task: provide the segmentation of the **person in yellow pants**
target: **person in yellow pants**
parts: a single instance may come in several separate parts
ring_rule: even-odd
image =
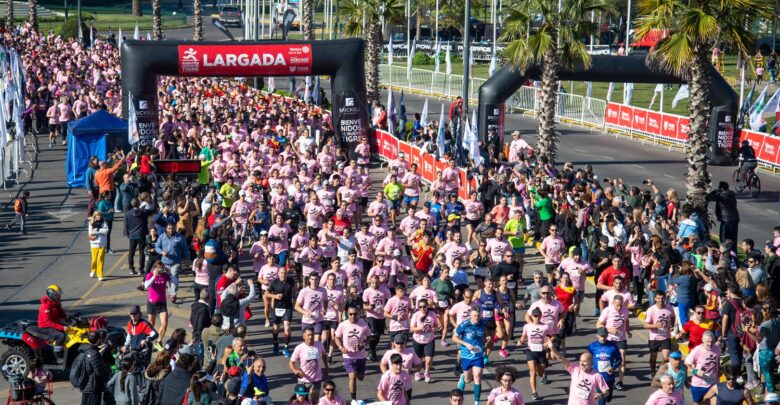
[[[107,243],[107,237],[109,230],[107,222],[103,218],[101,211],[95,211],[89,221],[88,236],[90,242],[91,252],[91,270],[90,277],[94,278],[96,275],[101,282],[103,279],[103,274],[104,260]]]

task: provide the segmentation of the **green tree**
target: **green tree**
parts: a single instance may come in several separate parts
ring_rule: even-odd
[[[587,51],[587,46],[580,40],[592,34],[597,34],[597,24],[590,22],[591,11],[598,13],[610,8],[605,0],[568,0],[562,2],[562,9],[559,11],[557,2],[546,0],[517,0],[505,9],[506,17],[501,39],[508,42],[504,56],[513,66],[521,71],[526,71],[531,65],[542,64],[542,70],[538,137],[539,155],[554,163],[557,153],[557,135],[554,122],[558,87],[558,71],[563,65],[568,69],[586,68],[590,66],[591,58]]]
[[[711,111],[710,94],[710,51],[717,42],[726,42],[745,57],[749,57],[755,44],[755,38],[748,28],[753,21],[771,16],[773,6],[766,0],[641,0],[638,8],[640,17],[637,22],[636,37],[642,37],[653,29],[669,30],[668,36],[657,43],[650,51],[647,58],[648,65],[680,76],[688,82],[690,95],[689,106],[690,127],[685,152],[688,164],[686,176],[687,199],[696,211],[706,212],[706,194],[710,188],[711,178],[708,168],[709,146],[706,130]]]
[[[6,25],[9,31],[12,31],[14,26],[14,17],[13,0],[6,0],[7,15],[6,18]]]
[[[142,0],[132,0],[132,15],[138,17],[144,16],[143,15],[141,1]]]
[[[366,62],[367,66],[366,72],[367,94],[369,101],[379,100],[379,74],[380,52],[383,46],[382,21],[388,24],[398,23],[402,18],[404,7],[401,0],[347,0],[342,3],[340,14],[345,20],[345,26],[344,31],[347,36],[363,36],[366,42],[367,54]],[[364,22],[366,29],[363,33]]]
[[[301,18],[302,24],[302,28],[305,40],[314,40],[314,30],[313,25],[314,19],[313,15],[314,7],[314,0],[303,0],[301,4],[302,8],[302,14]]]

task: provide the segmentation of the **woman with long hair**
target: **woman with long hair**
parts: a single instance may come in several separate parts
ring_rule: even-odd
[[[91,254],[91,270],[90,277],[94,279],[95,275],[101,281],[103,281],[103,275],[104,261],[107,244],[107,236],[109,232],[109,227],[100,211],[95,211],[89,221],[88,230],[88,238],[90,242]]]
[[[560,333],[561,345],[561,351],[565,351],[566,345],[566,337],[573,335],[574,328],[576,320],[576,301],[577,291],[571,280],[570,274],[564,271],[559,278],[559,284],[553,289],[558,300],[563,306],[565,312],[564,325]]]
[[[112,395],[116,405],[136,405],[140,404],[140,391],[143,385],[143,380],[132,356],[126,356],[121,360],[119,370],[107,383],[107,389]]]
[[[515,300],[508,286],[508,279],[506,275],[501,275],[498,280],[498,285],[496,293],[499,304],[499,310],[495,317],[496,327],[496,334],[494,340],[501,340],[500,356],[505,358],[509,356],[509,352],[507,350],[507,346],[512,328],[511,324],[514,316]]]

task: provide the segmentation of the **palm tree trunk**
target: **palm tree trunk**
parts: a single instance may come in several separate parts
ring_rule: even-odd
[[[7,12],[6,24],[8,31],[12,30],[14,23],[13,21],[14,19],[13,0],[6,0]]]
[[[540,104],[539,123],[538,127],[539,133],[538,143],[540,156],[550,163],[554,163],[557,155],[557,134],[555,130],[555,118],[558,85],[557,75],[559,63],[559,59],[557,53],[557,47],[553,46],[543,57],[543,66],[541,82],[542,89],[540,97]]]
[[[423,22],[423,18],[422,14],[423,12],[421,3],[418,3],[418,6],[416,10],[416,24],[415,39],[420,40],[421,36],[421,27]]]
[[[141,3],[141,0],[132,0],[132,15],[138,17],[144,16],[143,15]]]
[[[709,190],[711,185],[711,177],[708,171],[709,151],[710,144],[707,135],[706,127],[710,114],[710,77],[708,71],[709,62],[707,49],[701,46],[694,50],[694,59],[688,71],[689,77],[690,97],[689,112],[690,118],[688,136],[689,140],[686,144],[685,150],[688,166],[686,177],[687,198],[694,210],[700,213],[707,213],[706,194]]]
[[[31,26],[33,31],[38,32],[38,27],[37,4],[37,0],[28,0],[29,17],[28,21]]]
[[[162,40],[161,13],[161,7],[160,0],[152,0],[152,38],[155,40]]]
[[[193,0],[193,25],[194,31],[193,36],[193,40],[197,41],[201,41],[203,38],[203,31],[202,12],[201,8],[202,8],[201,0]]]
[[[303,17],[302,15],[303,28],[304,40],[314,40],[313,17],[313,0],[303,0],[302,5],[302,9]]]
[[[380,51],[382,44],[381,24],[378,20],[369,22],[367,36],[367,70],[366,75],[367,97],[370,103],[379,99],[379,67]]]

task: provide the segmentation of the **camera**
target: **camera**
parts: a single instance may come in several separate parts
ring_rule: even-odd
[[[611,179],[609,178],[604,178],[601,180],[605,183],[610,183],[611,181]]]
[[[646,179],[641,182],[645,185],[649,185],[653,183],[652,182],[650,179]]]
[[[247,356],[250,357],[256,357],[256,351],[254,350],[247,350]]]

